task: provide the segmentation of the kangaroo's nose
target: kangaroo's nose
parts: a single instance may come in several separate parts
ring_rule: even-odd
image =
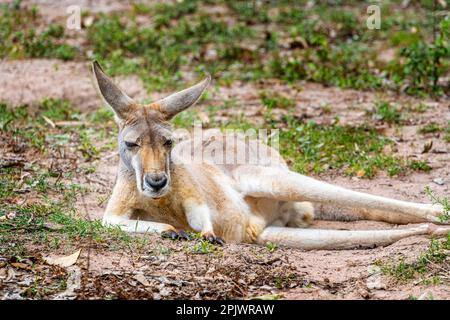
[[[151,174],[146,174],[144,179],[145,183],[146,186],[151,188],[156,191],[162,189],[167,183],[167,175],[164,173],[149,173]]]

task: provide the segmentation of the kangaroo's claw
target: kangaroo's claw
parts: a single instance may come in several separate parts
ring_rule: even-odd
[[[173,230],[169,230],[161,233],[162,238],[166,238],[174,240],[180,239],[181,240],[191,240],[191,238],[185,231],[181,230],[177,231]]]
[[[207,241],[213,244],[216,244],[222,246],[226,243],[225,242],[223,239],[212,234],[206,234],[202,236]]]

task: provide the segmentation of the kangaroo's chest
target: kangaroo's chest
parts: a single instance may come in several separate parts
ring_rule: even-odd
[[[156,201],[152,200],[152,201],[144,200],[140,202],[138,209],[133,212],[132,219],[147,220],[157,222],[170,224],[171,225],[178,229],[189,229],[188,224],[184,210],[181,203],[176,199],[166,198],[162,198]]]

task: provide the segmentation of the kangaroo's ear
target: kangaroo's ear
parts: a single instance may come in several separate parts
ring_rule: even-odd
[[[119,119],[124,119],[126,115],[130,110],[130,106],[134,104],[134,101],[119,89],[114,83],[103,71],[101,67],[97,61],[93,61],[92,65],[94,76],[98,85],[99,90],[102,96],[107,103],[113,110]]]
[[[165,115],[167,120],[171,119],[175,115],[191,106],[198,101],[201,95],[206,88],[209,84],[211,80],[211,76],[207,75],[205,79],[195,85],[184,90],[180,91],[160,100],[155,102],[154,105]]]

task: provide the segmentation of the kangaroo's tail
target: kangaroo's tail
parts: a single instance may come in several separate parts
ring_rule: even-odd
[[[268,241],[283,246],[308,250],[316,250],[323,249],[327,250],[342,249],[369,248],[388,245],[406,237],[418,235],[443,236],[447,235],[450,230],[450,226],[439,226],[431,224],[421,224],[411,227],[386,230],[359,230],[355,231],[341,230],[309,229],[291,228],[270,226],[264,229],[257,239],[257,243],[265,245]]]
[[[368,220],[382,221],[395,224],[400,224],[419,223],[426,222],[426,220],[421,218],[399,213],[389,213],[373,209],[351,208],[339,207],[328,204],[324,204],[314,203],[314,211],[315,219],[320,220],[345,221]]]

